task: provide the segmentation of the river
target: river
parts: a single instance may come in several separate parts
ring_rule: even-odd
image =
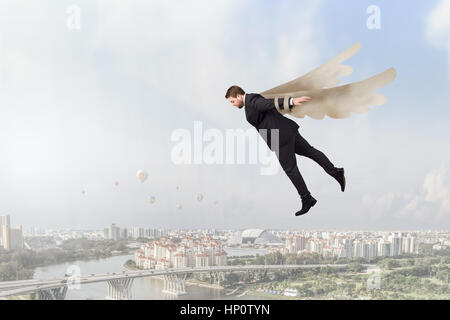
[[[247,295],[238,298],[236,295],[226,296],[224,290],[218,289],[201,287],[194,285],[186,285],[187,295],[177,296],[162,293],[163,285],[163,280],[151,277],[146,278],[135,278],[133,282],[131,291],[132,299],[142,300],[181,299],[198,300],[221,299],[262,299],[262,297],[254,297]],[[80,275],[86,275],[112,272],[119,273],[127,270],[123,264],[128,260],[134,260],[134,254],[129,255],[113,256],[108,258],[86,261],[76,261],[43,267],[35,268],[34,279],[45,279],[62,278],[65,273],[71,274],[74,268],[78,269]],[[80,288],[73,288],[68,290],[66,296],[66,300],[84,300],[88,299],[99,300],[103,300],[107,294],[107,282],[100,282],[102,283],[85,284],[80,285]],[[257,253],[261,255],[268,253],[266,249],[253,249],[225,248],[229,256],[236,256],[253,255]]]

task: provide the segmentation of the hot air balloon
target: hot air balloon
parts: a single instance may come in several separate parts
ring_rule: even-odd
[[[115,183],[115,186],[118,186],[119,182],[117,181],[115,181],[114,185]]]
[[[182,205],[181,204],[177,204],[176,207],[179,211],[180,210],[182,209]]]
[[[149,196],[149,201],[151,204],[155,203],[156,200],[154,196]]]
[[[136,175],[137,177],[141,182],[141,183],[145,182],[148,176],[148,173],[147,172],[143,170],[139,170]]]
[[[203,199],[203,195],[200,193],[197,194],[197,199],[198,201],[202,201]]]

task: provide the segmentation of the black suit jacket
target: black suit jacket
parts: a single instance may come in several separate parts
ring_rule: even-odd
[[[279,129],[279,146],[283,146],[292,139],[298,130],[299,126],[296,122],[282,115],[276,108],[274,103],[274,99],[266,99],[259,94],[252,94],[246,93],[244,102],[247,121],[256,128],[271,150],[272,150],[271,141],[271,129]],[[280,109],[289,108],[289,106],[284,106],[284,98],[279,98],[278,100]],[[259,131],[261,129],[266,129],[267,135]]]

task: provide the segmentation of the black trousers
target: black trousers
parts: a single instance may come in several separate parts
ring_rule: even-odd
[[[310,193],[301,174],[297,166],[296,154],[310,158],[320,165],[328,174],[334,177],[337,171],[337,169],[329,159],[325,156],[326,155],[312,146],[297,132],[288,143],[279,147],[279,153],[275,152],[279,161],[281,166],[297,190],[299,195],[303,197],[310,195]]]

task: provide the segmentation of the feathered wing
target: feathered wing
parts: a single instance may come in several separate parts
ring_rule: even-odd
[[[356,43],[329,61],[308,73],[300,77],[276,87],[260,93],[264,98],[279,98],[287,96],[293,97],[310,96],[311,100],[299,106],[294,106],[290,111],[282,110],[278,110],[283,114],[287,113],[298,118],[302,118],[307,115],[315,119],[322,119],[327,115],[332,118],[345,118],[349,116],[351,112],[358,113],[363,113],[370,110],[369,105],[382,105],[387,101],[386,97],[374,92],[373,91],[388,84],[394,80],[396,76],[396,70],[391,68],[370,78],[360,81],[337,87],[331,87],[341,82],[338,77],[350,75],[354,69],[350,66],[341,65],[341,63],[354,55],[361,49],[361,43]]]
[[[337,87],[329,88],[306,90],[288,92],[271,94],[261,94],[266,98],[271,98],[285,96],[285,95],[293,97],[310,96],[311,100],[299,106],[295,106],[287,113],[298,118],[302,118],[307,115],[315,119],[322,119],[327,115],[332,118],[339,119],[349,117],[351,112],[358,113],[363,113],[370,110],[369,105],[374,105],[376,106],[384,104],[387,100],[384,96],[373,91],[388,84],[394,80],[396,76],[396,72],[395,68],[390,68],[381,73],[364,80]],[[281,110],[283,115],[287,111]]]
[[[263,96],[275,94],[279,95],[290,92],[317,89],[334,86],[340,83],[339,77],[350,75],[353,71],[352,66],[341,65],[341,63],[354,55],[361,49],[361,43],[355,43],[355,44],[339,54],[339,55],[308,73],[293,80],[276,87],[263,92],[260,94]]]

